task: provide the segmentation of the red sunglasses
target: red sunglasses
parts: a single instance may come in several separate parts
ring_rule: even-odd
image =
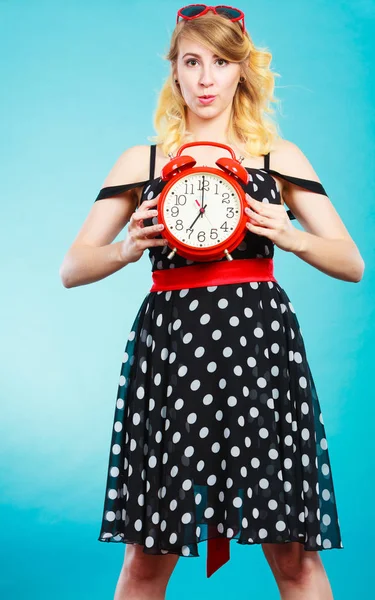
[[[199,17],[205,14],[211,10],[216,14],[227,17],[234,22],[240,21],[241,28],[243,33],[245,31],[245,27],[244,14],[241,10],[228,6],[223,5],[217,6],[209,6],[201,4],[192,4],[184,7],[178,10],[176,24],[178,23],[180,18],[187,20],[191,20]]]

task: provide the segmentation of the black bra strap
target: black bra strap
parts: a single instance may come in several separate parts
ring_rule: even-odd
[[[150,180],[154,179],[155,166],[156,146],[155,144],[150,146],[150,174],[149,178]]]
[[[264,156],[264,168],[265,170],[269,170],[270,166],[270,153],[269,153],[265,155]]]

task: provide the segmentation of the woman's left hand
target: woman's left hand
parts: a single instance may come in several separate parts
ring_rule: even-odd
[[[248,219],[246,225],[249,231],[268,238],[273,242],[281,249],[290,252],[296,251],[298,244],[297,237],[300,231],[292,225],[283,205],[266,203],[256,200],[246,193],[247,206],[245,209]]]

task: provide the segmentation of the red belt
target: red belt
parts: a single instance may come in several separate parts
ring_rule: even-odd
[[[248,259],[237,259],[230,261],[224,261],[208,263],[200,263],[189,266],[172,269],[155,270],[152,274],[153,283],[150,292],[176,290],[234,283],[241,283],[253,281],[277,281],[274,276],[273,271],[273,259],[257,258],[250,258]]]
[[[277,281],[273,274],[273,259],[254,258],[252,259],[240,259],[208,263],[200,263],[189,266],[172,269],[157,270],[152,273],[153,283],[151,292],[183,289],[255,281]],[[208,578],[230,559],[230,538],[216,536],[218,532],[215,525],[209,525],[208,529],[206,570]]]

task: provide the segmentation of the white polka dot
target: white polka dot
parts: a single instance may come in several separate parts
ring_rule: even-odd
[[[184,453],[187,457],[191,457],[194,453],[194,449],[193,446],[189,446],[185,449]]]
[[[196,349],[194,353],[197,358],[198,358],[202,357],[205,352],[205,348],[201,346],[197,348]]]
[[[225,309],[228,305],[228,300],[225,298],[221,298],[218,303],[218,307],[221,309]]]
[[[198,390],[201,384],[199,380],[195,379],[197,380],[193,380],[190,386],[191,390],[194,391]]]
[[[209,429],[206,427],[204,427],[199,431],[199,436],[202,438],[208,437],[207,436],[209,433]]]
[[[239,322],[239,321],[238,317],[234,316],[229,319],[229,322],[232,327],[233,326],[238,326]]]
[[[198,300],[194,300],[190,303],[189,308],[190,309],[188,310],[193,311],[197,308],[199,304]]]
[[[223,351],[224,358],[225,356],[226,358],[231,356],[233,352],[232,348],[228,347],[225,347]]]
[[[200,319],[200,323],[203,325],[207,324],[210,320],[210,318],[211,318],[209,314],[206,313],[202,315]]]
[[[220,339],[222,336],[222,332],[219,330],[215,330],[212,334],[212,338],[216,341]]]
[[[217,365],[216,363],[212,361],[207,366],[207,371],[211,373],[217,370]]]

